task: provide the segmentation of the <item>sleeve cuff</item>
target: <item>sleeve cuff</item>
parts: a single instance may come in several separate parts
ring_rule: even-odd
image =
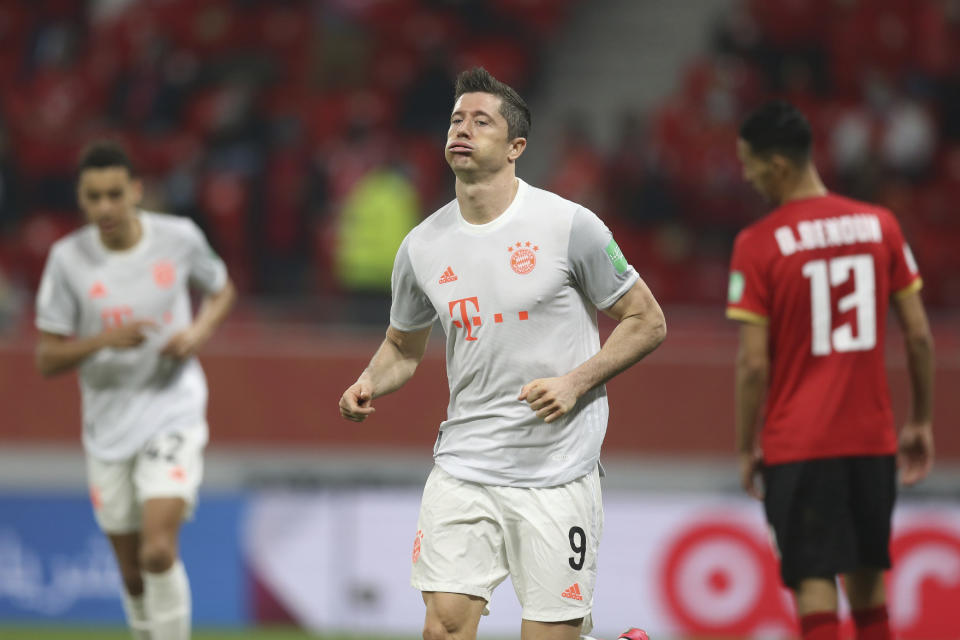
[[[892,294],[896,298],[900,298],[923,289],[923,283],[922,278],[918,277],[908,285]]]
[[[640,279],[638,274],[635,269],[631,265],[629,276],[627,280],[612,294],[603,300],[594,304],[599,310],[605,310],[612,306],[632,288],[635,283]]]
[[[727,308],[726,313],[726,317],[735,320],[750,323],[750,324],[769,325],[769,318],[763,315],[742,309],[738,308]]]
[[[35,325],[40,331],[65,336],[71,336],[74,334],[74,330],[71,326],[38,318],[35,323]]]
[[[412,324],[402,323],[397,321],[391,317],[390,322],[390,326],[400,331],[407,332],[411,332],[420,330],[430,326],[437,320],[436,315],[428,321],[422,323]]]

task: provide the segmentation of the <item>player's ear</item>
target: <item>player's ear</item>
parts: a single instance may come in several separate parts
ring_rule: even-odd
[[[137,178],[131,178],[130,186],[132,203],[138,206],[141,202],[143,197],[143,183],[141,179]]]
[[[777,175],[782,177],[790,174],[796,171],[796,167],[792,161],[785,156],[778,153],[775,153],[770,156],[769,162]]]
[[[508,155],[507,157],[509,162],[514,162],[521,156],[525,149],[527,142],[526,138],[518,137],[509,142]]]

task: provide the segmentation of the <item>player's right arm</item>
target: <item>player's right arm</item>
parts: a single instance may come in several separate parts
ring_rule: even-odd
[[[412,331],[402,331],[390,326],[387,330],[386,337],[357,381],[344,392],[339,403],[339,408],[342,418],[358,422],[362,421],[375,411],[372,405],[372,399],[396,391],[411,378],[424,355],[432,325]]]
[[[144,331],[156,323],[142,319],[117,328],[105,330],[98,334],[84,338],[74,339],[67,336],[42,330],[35,351],[35,360],[38,371],[45,377],[50,377],[72,370],[78,366],[87,358],[103,348],[129,348],[139,346],[146,338]]]
[[[899,462],[901,482],[908,485],[916,483],[926,477],[932,467],[934,455],[934,445],[932,427],[933,385],[934,375],[933,371],[934,347],[928,319],[918,290],[895,294],[891,300],[904,334],[911,390],[911,401],[908,419],[899,436]]]

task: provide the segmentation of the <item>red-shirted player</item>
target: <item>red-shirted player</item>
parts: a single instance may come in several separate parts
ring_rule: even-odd
[[[736,428],[742,486],[754,497],[762,497],[755,477],[763,471],[765,511],[776,537],[783,581],[794,593],[804,639],[838,638],[836,575],[842,575],[860,640],[889,639],[883,572],[890,567],[889,540],[898,464],[902,483],[911,484],[925,477],[933,462],[932,416],[933,342],[920,296],[921,278],[895,217],[887,209],[827,193],[810,158],[811,134],[808,122],[794,106],[778,101],[766,104],[743,121],[737,151],[747,180],[778,208],[737,235],[732,259],[727,316],[742,322],[736,369]],[[884,361],[886,321],[890,302],[904,330],[912,394],[909,419],[899,434],[899,455]],[[766,404],[759,444],[754,435],[764,393]]]

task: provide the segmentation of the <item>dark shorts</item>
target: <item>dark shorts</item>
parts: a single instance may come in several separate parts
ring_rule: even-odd
[[[786,587],[795,588],[803,578],[828,578],[860,568],[888,569],[890,565],[889,547],[892,511],[896,495],[896,468],[894,455],[818,459],[767,466],[764,470],[765,495],[764,502],[766,517],[773,530],[781,562],[781,576]]]

